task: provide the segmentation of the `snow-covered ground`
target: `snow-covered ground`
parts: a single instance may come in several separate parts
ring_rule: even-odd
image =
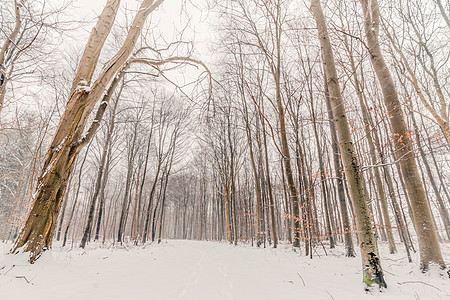
[[[365,292],[362,282],[360,259],[344,257],[342,248],[332,251],[327,250],[328,256],[324,255],[323,249],[317,249],[318,254],[312,260],[295,252],[288,245],[282,245],[277,249],[260,249],[244,245],[235,247],[224,243],[197,241],[182,241],[170,240],[159,245],[153,244],[141,247],[125,248],[107,248],[91,243],[87,250],[56,248],[52,251],[48,251],[33,265],[26,264],[24,255],[16,256],[6,254],[10,245],[0,244],[0,300],[31,299],[59,300],[76,299],[124,299],[128,300],[141,299],[191,299],[196,300],[243,299],[247,300],[316,299],[421,299],[425,300],[438,299],[450,299],[450,278],[441,271],[435,270],[425,275],[419,272],[416,253],[413,264],[409,264],[403,254],[389,255],[382,246],[382,263],[388,285],[388,290]],[[442,245],[447,264],[450,258],[450,245]]]

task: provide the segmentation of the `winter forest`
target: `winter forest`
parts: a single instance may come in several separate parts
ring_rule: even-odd
[[[450,3],[445,0],[138,0],[2,0],[0,4],[0,299],[372,299],[450,299]]]

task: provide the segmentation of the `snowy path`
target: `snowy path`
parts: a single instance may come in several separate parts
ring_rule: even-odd
[[[21,257],[13,256],[2,257],[7,248],[3,243],[0,247],[0,268],[5,267],[0,273],[0,300],[31,299],[61,300],[70,299],[131,299],[191,299],[195,300],[244,299],[268,299],[272,300],[285,299],[417,299],[429,300],[434,299],[450,299],[450,280],[440,276],[435,272],[424,276],[418,271],[417,264],[409,264],[400,255],[385,257],[384,264],[389,290],[375,295],[365,294],[361,280],[359,258],[344,258],[340,250],[334,250],[333,255],[317,257],[311,260],[294,252],[287,246],[276,249],[259,249],[246,246],[233,247],[225,243],[187,241],[169,241],[160,245],[150,245],[130,250],[120,249],[89,249],[85,252],[77,249],[71,251],[55,250],[46,254],[33,266],[26,265]],[[446,251],[447,259],[450,254]]]

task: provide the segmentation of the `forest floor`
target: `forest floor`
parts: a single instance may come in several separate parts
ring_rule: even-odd
[[[187,299],[198,300],[243,299],[247,300],[318,299],[396,299],[420,299],[424,300],[439,299],[450,299],[450,278],[445,272],[435,269],[423,275],[418,268],[418,254],[414,254],[414,262],[409,264],[403,253],[389,255],[385,246],[381,246],[382,265],[389,289],[365,291],[362,281],[360,258],[345,258],[343,247],[333,250],[317,248],[313,260],[297,252],[287,245],[282,245],[277,249],[268,248],[260,249],[246,245],[232,246],[226,243],[195,241],[168,240],[162,243],[136,247],[106,247],[93,243],[89,244],[86,250],[55,247],[52,251],[48,251],[33,265],[28,264],[24,255],[6,255],[11,244],[0,243],[0,300],[37,299],[53,300],[80,299],[86,300],[117,299],[131,300],[140,299]],[[450,262],[450,244],[442,247],[447,264]]]

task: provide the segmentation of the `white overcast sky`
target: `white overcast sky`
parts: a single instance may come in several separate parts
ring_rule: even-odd
[[[165,40],[170,41],[174,32],[175,28],[182,29],[186,23],[180,16],[182,7],[182,0],[165,0],[159,9],[152,14],[151,19],[152,23],[158,24],[158,29],[163,33]],[[191,22],[191,32],[195,34],[196,47],[203,53],[206,49],[206,44],[209,39],[210,32],[202,14],[201,9],[198,5],[205,2],[205,0],[200,1],[196,0],[196,8],[188,2],[187,6],[189,17],[192,18]],[[73,19],[91,21],[85,26],[86,40],[90,31],[95,24],[96,18],[101,12],[107,0],[74,0],[74,6],[78,8],[73,10]],[[140,0],[121,0],[121,9],[117,16],[116,21],[123,24],[124,18],[124,9],[137,9],[142,1]]]

